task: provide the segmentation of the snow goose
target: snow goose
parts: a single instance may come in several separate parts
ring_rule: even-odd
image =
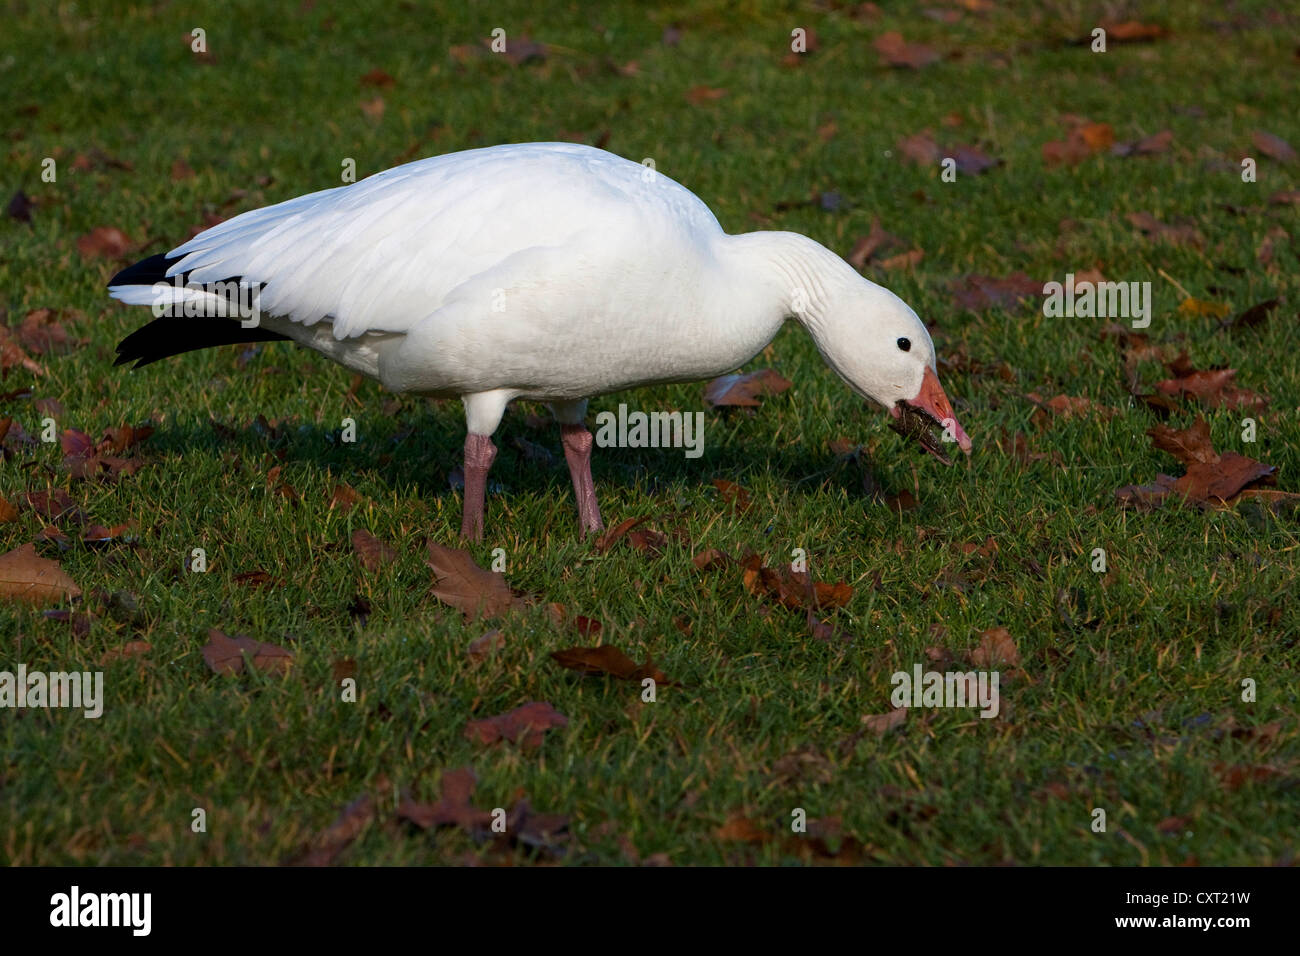
[[[486,479],[497,450],[491,439],[512,399],[547,402],[559,424],[584,534],[603,528],[590,468],[593,437],[583,424],[589,397],[654,383],[696,381],[736,370],[764,348],[791,316],[805,326],[826,361],[854,392],[892,412],[898,428],[946,462],[937,432],[969,454],[970,445],[936,376],[934,349],[924,323],[898,296],[864,278],[839,257],[809,238],[791,232],[724,233],[710,209],[689,190],[649,167],[592,147],[531,142],[458,152],[401,165],[358,182],[243,213],[115,275],[108,291],[123,303],[152,306],[156,318],[119,343],[117,364],[140,366],[194,349],[249,341],[294,340],[398,392],[463,399],[467,424],[462,536],[482,538]]]

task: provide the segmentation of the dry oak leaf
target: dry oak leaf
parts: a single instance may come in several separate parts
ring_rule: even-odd
[[[939,61],[942,57],[938,51],[922,44],[908,44],[898,31],[889,31],[877,37],[873,44],[884,63],[889,66],[919,69]]]
[[[1160,474],[1152,485],[1122,487],[1115,492],[1121,502],[1144,508],[1159,507],[1170,493],[1178,494],[1194,504],[1206,507],[1220,507],[1254,482],[1269,478],[1276,468],[1232,452],[1217,454],[1211,444],[1208,424],[1204,418],[1199,418],[1191,427],[1178,431],[1161,424],[1146,431],[1155,447],[1172,455],[1187,467],[1187,473],[1178,478]]]
[[[483,744],[492,744],[504,739],[513,742],[520,742],[525,749],[534,749],[540,746],[547,730],[554,727],[559,728],[567,726],[569,720],[548,702],[530,701],[512,710],[493,717],[472,721],[466,725],[464,733],[469,740]]]
[[[115,259],[122,257],[132,248],[132,243],[128,236],[117,227],[97,227],[90,232],[76,239],[76,246],[79,252],[85,258],[100,257]]]
[[[245,635],[236,635],[233,639],[214,627],[208,631],[209,640],[202,650],[204,659],[213,672],[219,674],[239,674],[244,672],[249,664],[255,669],[266,673],[286,675],[294,658],[292,652],[272,644],[259,642]]]
[[[373,799],[366,793],[343,808],[335,822],[312,839],[312,847],[292,862],[304,866],[329,866],[355,840],[374,817],[375,807]]]
[[[351,543],[364,569],[371,572],[391,563],[397,558],[397,551],[389,545],[363,529],[355,529],[352,534]]]
[[[898,707],[886,713],[877,715],[864,715],[861,720],[865,730],[878,736],[882,736],[890,731],[899,727],[905,722],[907,714],[907,707]]]
[[[1286,141],[1272,134],[1257,130],[1252,134],[1252,141],[1255,147],[1266,156],[1278,162],[1288,165],[1295,163],[1298,157],[1295,149]]]
[[[473,833],[487,827],[492,821],[493,816],[491,812],[474,808],[470,802],[477,785],[477,778],[469,766],[454,770],[444,771],[441,781],[441,797],[437,804],[421,804],[407,797],[398,806],[397,815],[424,829],[445,825],[454,825],[469,833]]]
[[[1210,408],[1223,407],[1259,411],[1268,404],[1269,398],[1261,394],[1235,386],[1235,369],[1226,368],[1202,370],[1187,369],[1185,374],[1155,383],[1154,389],[1172,397],[1191,398]]]
[[[1004,665],[1012,667],[1018,666],[1020,662],[1019,652],[1011,635],[1005,628],[999,627],[982,632],[979,646],[971,652],[970,661],[977,668],[992,670]]]
[[[429,540],[427,565],[433,570],[436,580],[431,592],[437,599],[461,611],[470,619],[497,617],[524,604],[514,593],[501,573],[485,570],[477,565],[468,551],[443,546]]]
[[[40,604],[80,596],[81,590],[57,562],[40,557],[36,552],[34,544],[28,543],[0,556],[0,599],[35,604]]]
[[[657,669],[648,656],[644,664],[638,665],[615,645],[603,645],[595,647],[572,647],[553,652],[549,655],[561,667],[576,671],[587,676],[609,675],[618,679],[640,682],[647,678],[652,679],[658,686],[673,686],[674,682],[670,681],[663,672]]]

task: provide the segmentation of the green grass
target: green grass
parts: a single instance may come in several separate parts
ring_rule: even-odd
[[[1240,412],[1206,410],[1216,445],[1277,465],[1279,487],[1300,490],[1300,353],[1295,349],[1296,247],[1285,240],[1267,269],[1254,251],[1274,226],[1295,232],[1294,208],[1265,205],[1270,193],[1296,187],[1295,169],[1260,157],[1258,183],[1244,184],[1232,170],[1258,128],[1300,144],[1293,12],[1271,23],[1268,2],[1144,4],[1140,15],[1173,28],[1171,38],[1097,54],[1056,41],[1089,32],[1102,4],[1006,3],[948,26],[893,3],[877,21],[776,3],[582,4],[284,4],[177,6],[86,4],[11,9],[0,41],[6,197],[21,186],[37,203],[31,224],[0,224],[0,293],[13,325],[31,308],[57,308],[86,345],[42,360],[45,377],[11,369],[0,393],[24,386],[63,405],[59,429],[155,422],[144,471],[111,484],[70,481],[55,445],[16,454],[0,469],[0,496],[66,487],[95,522],[138,522],[138,542],[97,549],[41,545],[86,591],[132,591],[138,615],[98,615],[85,636],[31,608],[0,603],[0,669],[98,669],[102,654],[133,639],[153,644],[146,657],[108,664],[103,718],[57,710],[0,712],[0,861],[19,864],[276,863],[292,859],[360,793],[374,794],[375,814],[340,863],[445,863],[502,857],[452,829],[430,834],[392,820],[399,792],[434,800],[442,770],[472,764],[480,778],[476,805],[509,807],[524,793],[536,809],[570,815],[567,861],[616,864],[660,854],[678,865],[809,860],[782,833],[794,808],[841,823],[877,863],[1266,864],[1295,858],[1296,792],[1297,520],[1257,509],[1121,511],[1113,490],[1178,468],[1143,435],[1158,419],[1127,399],[1117,347],[1098,338],[1103,319],[1048,319],[1031,310],[963,312],[948,283],[967,272],[1055,279],[1086,269],[1154,285],[1153,338],[1185,348],[1198,366],[1231,365],[1243,385],[1271,395],[1256,445],[1240,444]],[[432,599],[423,542],[457,543],[461,499],[446,483],[464,438],[460,405],[388,396],[323,359],[276,344],[239,366],[235,349],[193,354],[132,374],[110,368],[113,344],[148,316],[108,301],[102,285],[120,263],[80,257],[74,240],[98,225],[123,228],[144,255],[169,249],[192,225],[336,184],[347,156],[364,177],[405,159],[497,143],[605,135],[610,150],[655,164],[708,202],[729,232],[790,228],[845,254],[875,218],[926,254],[915,272],[872,273],[935,325],[938,352],[1009,365],[1015,379],[950,370],[942,376],[977,450],[952,470],[920,457],[833,377],[802,330],[787,328],[761,358],[797,384],[750,416],[710,414],[703,459],[628,448],[598,450],[594,471],[608,524],[635,515],[678,535],[658,558],[621,545],[602,555],[579,540],[566,470],[525,461],[509,442],[516,435],[559,449],[557,432],[530,430],[518,408],[503,423],[481,563],[503,547],[509,583],[537,597],[535,607],[501,622],[506,649],[473,665],[464,648],[485,630]],[[1023,658],[994,721],[963,711],[921,711],[888,736],[860,735],[862,716],[889,710],[890,678],[941,646],[961,661],[990,627],[1008,628]],[[710,546],[779,563],[804,547],[817,579],[852,583],[854,598],[832,621],[856,636],[848,647],[813,640],[801,620],[746,593],[738,569],[699,574],[690,556]],[[603,637],[682,682],[643,705],[636,685],[562,671],[548,653],[588,640],[554,623],[548,601],[603,622]],[[1044,166],[1041,144],[1064,137],[1063,113],[1111,123],[1121,141],[1171,128],[1174,148],[1147,158],[1091,157],[1076,168]],[[215,677],[200,654],[210,626],[294,649],[291,676]],[[463,726],[536,698],[570,718],[536,751],[470,744]],[[953,183],[897,157],[897,141],[927,126],[943,141],[978,144],[1005,165]],[[1180,290],[1239,310],[1276,295],[1289,300],[1265,327],[1233,334],[1178,311]],[[497,56],[457,63],[447,48],[477,42],[497,26],[553,45],[547,60],[514,67]],[[829,448],[840,437],[861,443],[882,486],[916,491],[920,507],[900,515],[863,494],[858,473]],[[888,28],[954,55],[918,72],[883,69],[871,42]],[[1123,413],[1034,425],[1026,392],[1086,396]],[[1195,220],[1204,249],[1150,243],[1124,220],[1130,211]],[[600,397],[591,408],[702,408],[694,384]],[[395,544],[400,560],[374,575],[362,572],[348,542],[358,527]],[[798,69],[780,65],[792,27],[814,27],[821,48]],[[35,539],[44,523],[28,510],[0,528],[0,553]],[[1060,462],[1017,463],[995,440],[1016,430]],[[359,701],[341,703],[330,669],[341,658],[356,659]],[[749,844],[714,834],[735,816],[750,817],[774,839]],[[735,515],[710,485],[721,476],[751,490],[755,507]],[[774,208],[817,191],[838,191],[844,208]],[[42,416],[21,396],[0,407],[33,434]],[[73,157],[96,150],[134,165],[75,171]],[[340,480],[366,497],[350,515],[328,506]],[[198,63],[181,38],[203,25],[215,62]],[[773,770],[793,751],[815,754],[801,778]],[[1233,789],[1219,765],[1273,768]],[[1087,604],[1090,627],[1061,615],[1060,593]],[[278,462],[298,502],[269,490],[264,473]],[[726,97],[693,106],[685,96],[697,84],[727,89]],[[361,87],[359,77],[379,67],[397,80],[390,90]],[[232,579],[257,569],[285,583],[255,590]],[[192,547],[208,551],[209,574],[181,572]],[[1000,548],[992,559],[959,552],[991,535]],[[288,424],[279,438],[250,427],[257,415]],[[345,415],[357,419],[356,444],[333,441]],[[348,613],[356,594],[374,607],[363,626]],[[1272,739],[1228,731],[1282,722]],[[190,832],[192,808],[208,810],[208,832]],[[45,156],[58,159],[58,182],[39,180]],[[359,108],[377,94],[387,103],[378,121]],[[1107,833],[1090,831],[1092,808],[1107,809]],[[1107,575],[1089,569],[1095,547],[1108,551]],[[1242,678],[1258,681],[1258,701],[1240,701]],[[660,43],[668,24],[682,25],[680,46]],[[198,175],[172,182],[178,158]]]

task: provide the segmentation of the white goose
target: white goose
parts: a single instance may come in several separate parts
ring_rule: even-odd
[[[560,424],[584,534],[603,528],[589,466],[593,439],[583,423],[589,397],[653,383],[694,381],[733,371],[766,347],[789,316],[804,324],[824,358],[854,392],[886,408],[927,450],[946,460],[934,431],[969,454],[970,444],[936,376],[933,346],[925,326],[900,298],[861,276],[838,256],[805,236],[782,231],[727,235],[699,197],[660,173],[602,150],[573,144],[529,143],[464,151],[405,164],[351,185],[321,191],[241,214],[172,249],[129,267],[110,280],[109,292],[124,303],[153,305],[157,318],[120,342],[118,362],[141,365],[200,347],[288,338],[381,382],[390,391],[463,399],[467,423],[462,535],[482,537],[486,480],[497,450],[491,439],[512,399],[546,401]],[[230,290],[234,282],[246,293],[260,290],[254,321],[202,320],[195,315],[233,316],[237,305]]]

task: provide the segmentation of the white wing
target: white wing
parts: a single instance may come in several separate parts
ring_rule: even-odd
[[[242,276],[245,282],[262,283],[260,309],[308,326],[328,320],[335,339],[354,338],[368,332],[406,332],[437,309],[459,285],[511,261],[524,265],[563,257],[565,249],[584,250],[604,234],[620,244],[637,235],[650,242],[666,231],[710,235],[722,232],[714,216],[697,197],[670,179],[602,150],[570,144],[543,143],[501,146],[434,157],[391,169],[352,185],[313,193],[237,216],[194,237],[167,255],[183,257],[168,269],[168,277],[188,271],[188,281],[207,282]],[[142,289],[123,286],[113,290],[123,301],[139,301]],[[550,256],[520,254],[546,250]]]

